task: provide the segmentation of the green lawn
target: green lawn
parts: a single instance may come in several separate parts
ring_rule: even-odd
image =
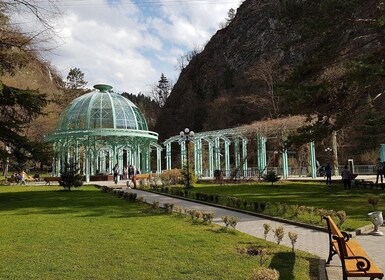
[[[5,187],[0,185],[0,279],[250,279],[253,269],[258,267],[259,258],[241,253],[239,249],[252,247],[267,248],[270,256],[265,265],[273,267],[280,271],[282,279],[318,279],[318,258],[302,252],[291,253],[290,249],[237,232],[227,233],[221,232],[218,227],[191,223],[190,218],[178,218],[173,215],[150,212],[148,205],[128,202],[93,187],[83,187],[69,192],[57,187],[17,186]]]
[[[382,197],[377,209],[381,210],[385,208],[385,192],[380,190],[364,190],[360,189],[347,191],[344,190],[342,184],[335,184],[329,187],[322,183],[314,183],[292,182],[283,181],[274,184],[268,183],[229,184],[218,185],[214,184],[195,184],[194,192],[200,192],[210,194],[216,194],[224,196],[236,197],[242,199],[274,203],[279,202],[294,205],[301,205],[334,210],[342,210],[346,211],[348,218],[344,225],[344,229],[355,229],[371,223],[366,213],[373,211],[372,207],[367,201],[368,196],[376,194]]]

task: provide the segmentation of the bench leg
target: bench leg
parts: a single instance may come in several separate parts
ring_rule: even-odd
[[[331,259],[332,261],[333,256],[337,254],[337,253],[332,246],[330,249],[328,258],[326,264],[330,264]]]

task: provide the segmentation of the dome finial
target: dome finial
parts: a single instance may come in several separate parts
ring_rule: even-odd
[[[96,89],[102,92],[106,92],[112,89],[113,87],[109,85],[105,84],[95,84],[97,85],[92,86]]]

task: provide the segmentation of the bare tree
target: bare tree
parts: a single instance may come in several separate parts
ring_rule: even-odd
[[[56,39],[60,37],[55,31],[52,21],[57,19],[61,14],[60,8],[56,5],[57,1],[53,0],[42,1],[36,0],[2,0],[0,3],[0,12],[1,16],[0,44],[9,44],[10,47],[16,47],[24,50],[33,51],[48,51],[56,47]],[[19,35],[17,40],[7,40],[7,34],[14,38],[11,34],[17,32]]]
[[[279,96],[275,95],[274,88],[274,68],[278,59],[272,58],[268,60],[262,58],[252,69],[249,73],[250,75],[250,79],[258,81],[264,83],[266,87],[266,94],[269,100],[269,106],[268,110],[271,118],[275,118],[279,117]]]
[[[176,68],[177,70],[181,71],[186,68],[190,61],[202,51],[202,49],[196,46],[195,46],[193,50],[188,52],[187,53],[182,55],[177,59],[177,63]]]

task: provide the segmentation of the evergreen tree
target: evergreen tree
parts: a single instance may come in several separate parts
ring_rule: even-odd
[[[46,95],[27,89],[23,89],[7,86],[0,79],[0,159],[4,161],[7,167],[8,161],[22,164],[30,159],[40,160],[44,154],[45,145],[32,141],[25,136],[24,131],[32,120],[38,116],[43,114],[43,109],[48,103]],[[29,1],[0,1],[0,75],[6,74],[11,75],[26,65],[31,60],[38,59],[33,47],[41,34],[45,31],[49,32],[50,28],[45,18],[46,12],[49,12],[49,8],[41,9],[36,3]],[[9,23],[9,15],[19,8],[24,8],[30,11],[42,25],[46,29],[33,32],[22,33],[18,27]]]
[[[64,109],[71,101],[89,91],[90,90],[88,90],[84,88],[87,83],[88,82],[84,80],[84,74],[80,69],[75,67],[70,69],[65,82],[63,83],[65,84],[64,93],[60,99],[59,102],[60,106]]]
[[[72,187],[78,187],[82,186],[83,182],[83,177],[79,172],[80,169],[77,167],[77,163],[73,161],[69,161],[71,162],[65,162],[60,172],[61,174],[61,181],[58,183],[65,188],[63,189],[70,191]]]
[[[227,26],[235,17],[236,13],[235,9],[231,8],[230,8],[228,12],[228,17],[226,18]]]
[[[32,158],[37,159],[41,158],[44,145],[30,140],[23,134],[23,129],[36,117],[42,114],[43,108],[47,105],[46,95],[40,94],[36,92],[28,90],[23,90],[7,86],[0,81],[0,144],[0,157],[4,160],[11,158],[14,162],[22,163]]]
[[[75,67],[70,69],[68,74],[67,77],[66,85],[67,89],[74,89],[72,90],[78,89],[82,89],[87,83],[84,79],[84,74],[79,68]]]
[[[171,90],[171,88],[168,80],[164,75],[163,73],[162,73],[154,94],[155,95],[154,97],[160,107],[163,107],[165,105],[166,101],[170,94]]]

